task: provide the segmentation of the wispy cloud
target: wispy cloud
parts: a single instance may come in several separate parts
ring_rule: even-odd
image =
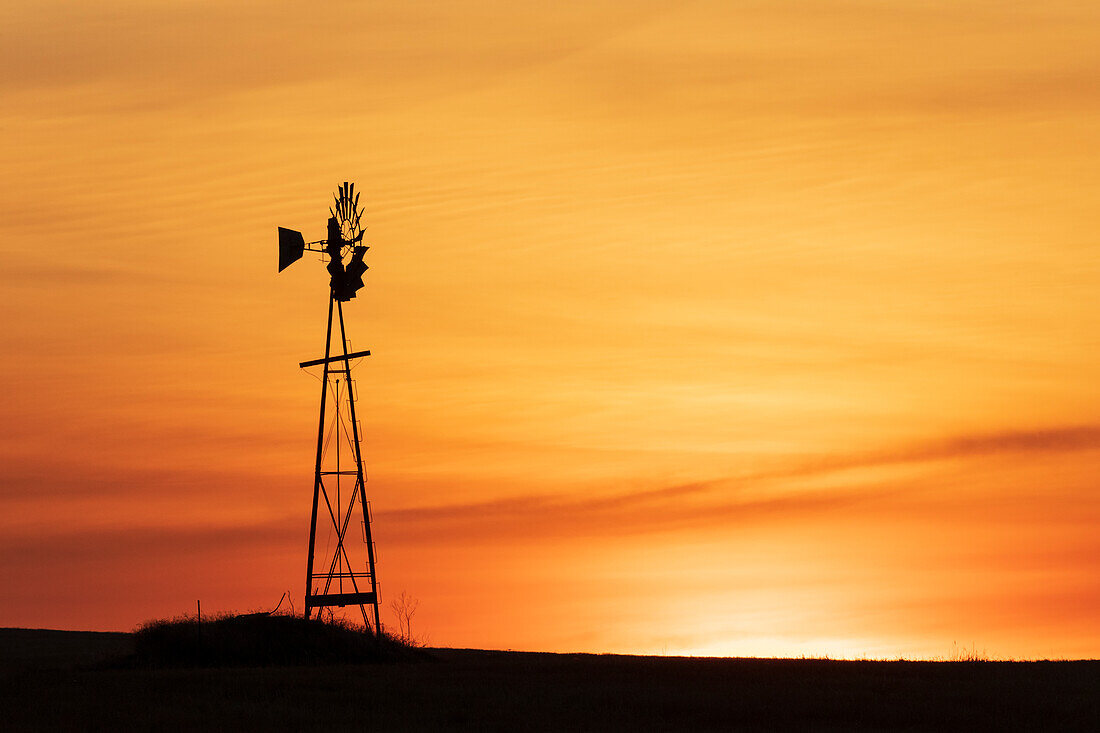
[[[774,497],[762,493],[759,488],[784,478],[823,477],[855,469],[897,466],[903,464],[933,464],[944,461],[999,455],[1023,456],[1041,452],[1062,452],[1100,449],[1100,426],[1086,425],[1051,429],[970,435],[916,444],[893,451],[836,456],[795,462],[791,467],[711,481],[680,484],[660,488],[591,497],[551,494],[378,512],[381,521],[393,527],[393,537],[399,541],[422,541],[441,537],[500,538],[536,536],[644,534],[658,532],[677,532],[694,528],[729,527],[765,520],[796,521],[801,517],[849,508],[862,502],[920,490],[921,484],[911,479],[888,479],[846,488],[842,475],[828,489],[786,489]]]
[[[1100,425],[1078,425],[1054,428],[983,433],[917,443],[891,450],[823,457],[796,463],[791,467],[757,475],[758,477],[775,476],[790,476],[820,474],[850,469],[908,463],[923,463],[1000,454],[1022,454],[1100,449]]]
[[[56,571],[54,565],[66,563],[126,563],[138,558],[156,558],[157,563],[179,562],[181,558],[209,557],[245,549],[270,552],[286,547],[300,545],[303,529],[301,521],[296,519],[259,523],[235,523],[231,525],[157,526],[113,527],[97,530],[82,529],[66,532],[63,527],[46,528],[32,536],[0,536],[0,553],[5,558],[4,565],[9,571],[17,566],[38,565]]]

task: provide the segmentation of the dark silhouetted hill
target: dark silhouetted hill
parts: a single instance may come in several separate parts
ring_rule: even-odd
[[[372,654],[361,638],[340,636],[341,630],[315,630],[276,618],[259,628],[246,621],[214,622],[212,631],[154,624],[141,629],[127,647],[127,636],[0,629],[0,717],[4,730],[239,730],[716,731],[720,730],[909,731],[1100,730],[1100,661],[1016,662],[908,662],[650,657],[579,654],[549,654],[446,649],[412,650],[436,662],[383,658],[384,664],[349,662],[354,654]],[[235,649],[236,659],[254,658],[255,666],[228,665],[227,651],[208,648],[216,643]],[[132,655],[126,666],[86,663],[113,655]],[[302,638],[326,640],[303,657],[295,648]],[[270,648],[255,648],[275,629],[289,637]],[[60,666],[63,646],[73,653],[68,666]],[[34,648],[40,647],[45,658],[35,661]],[[340,663],[317,663],[328,655]],[[353,651],[335,649],[347,641]],[[278,659],[299,660],[283,666]]]

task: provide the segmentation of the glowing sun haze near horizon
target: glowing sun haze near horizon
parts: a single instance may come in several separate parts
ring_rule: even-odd
[[[1100,657],[1100,242],[1100,5],[1082,2],[897,2],[271,3],[264,2],[8,2],[0,46],[0,288],[3,297],[0,512],[0,625],[123,631],[153,617],[271,607],[288,588],[301,609],[319,382],[296,367],[323,348],[327,275],[310,255],[276,277],[276,226],[322,239],[330,196],[342,180],[362,191],[370,272],[346,314],[353,348],[373,351],[356,371],[384,606],[403,589],[421,601],[412,629],[437,645],[563,651],[745,655],[948,656],[954,643],[999,657]]]

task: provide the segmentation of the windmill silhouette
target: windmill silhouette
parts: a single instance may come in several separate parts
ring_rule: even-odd
[[[370,355],[369,351],[350,352],[345,326],[343,304],[356,296],[368,268],[362,259],[369,247],[363,245],[362,210],[358,208],[359,194],[354,192],[354,185],[345,181],[334,196],[334,205],[330,207],[326,239],[307,243],[299,231],[279,227],[279,273],[301,258],[305,251],[319,252],[330,276],[328,312],[324,357],[298,363],[301,368],[323,366],[313,496],[307,560],[304,615],[307,619],[327,608],[359,605],[365,625],[377,634],[381,632],[375,546],[372,539],[370,506],[365,493],[365,475],[361,448],[362,430],[356,412],[356,387],[351,375],[352,361]],[[338,339],[334,345],[334,323],[339,327]],[[361,527],[361,539],[355,536]]]

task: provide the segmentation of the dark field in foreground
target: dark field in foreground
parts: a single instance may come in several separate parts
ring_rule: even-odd
[[[1100,730],[1100,662],[868,662],[565,655],[432,649],[427,660],[344,666],[197,669],[121,669],[95,665],[128,652],[129,635],[0,629],[0,721],[6,730],[136,729],[313,730],[777,730],[947,730]]]

